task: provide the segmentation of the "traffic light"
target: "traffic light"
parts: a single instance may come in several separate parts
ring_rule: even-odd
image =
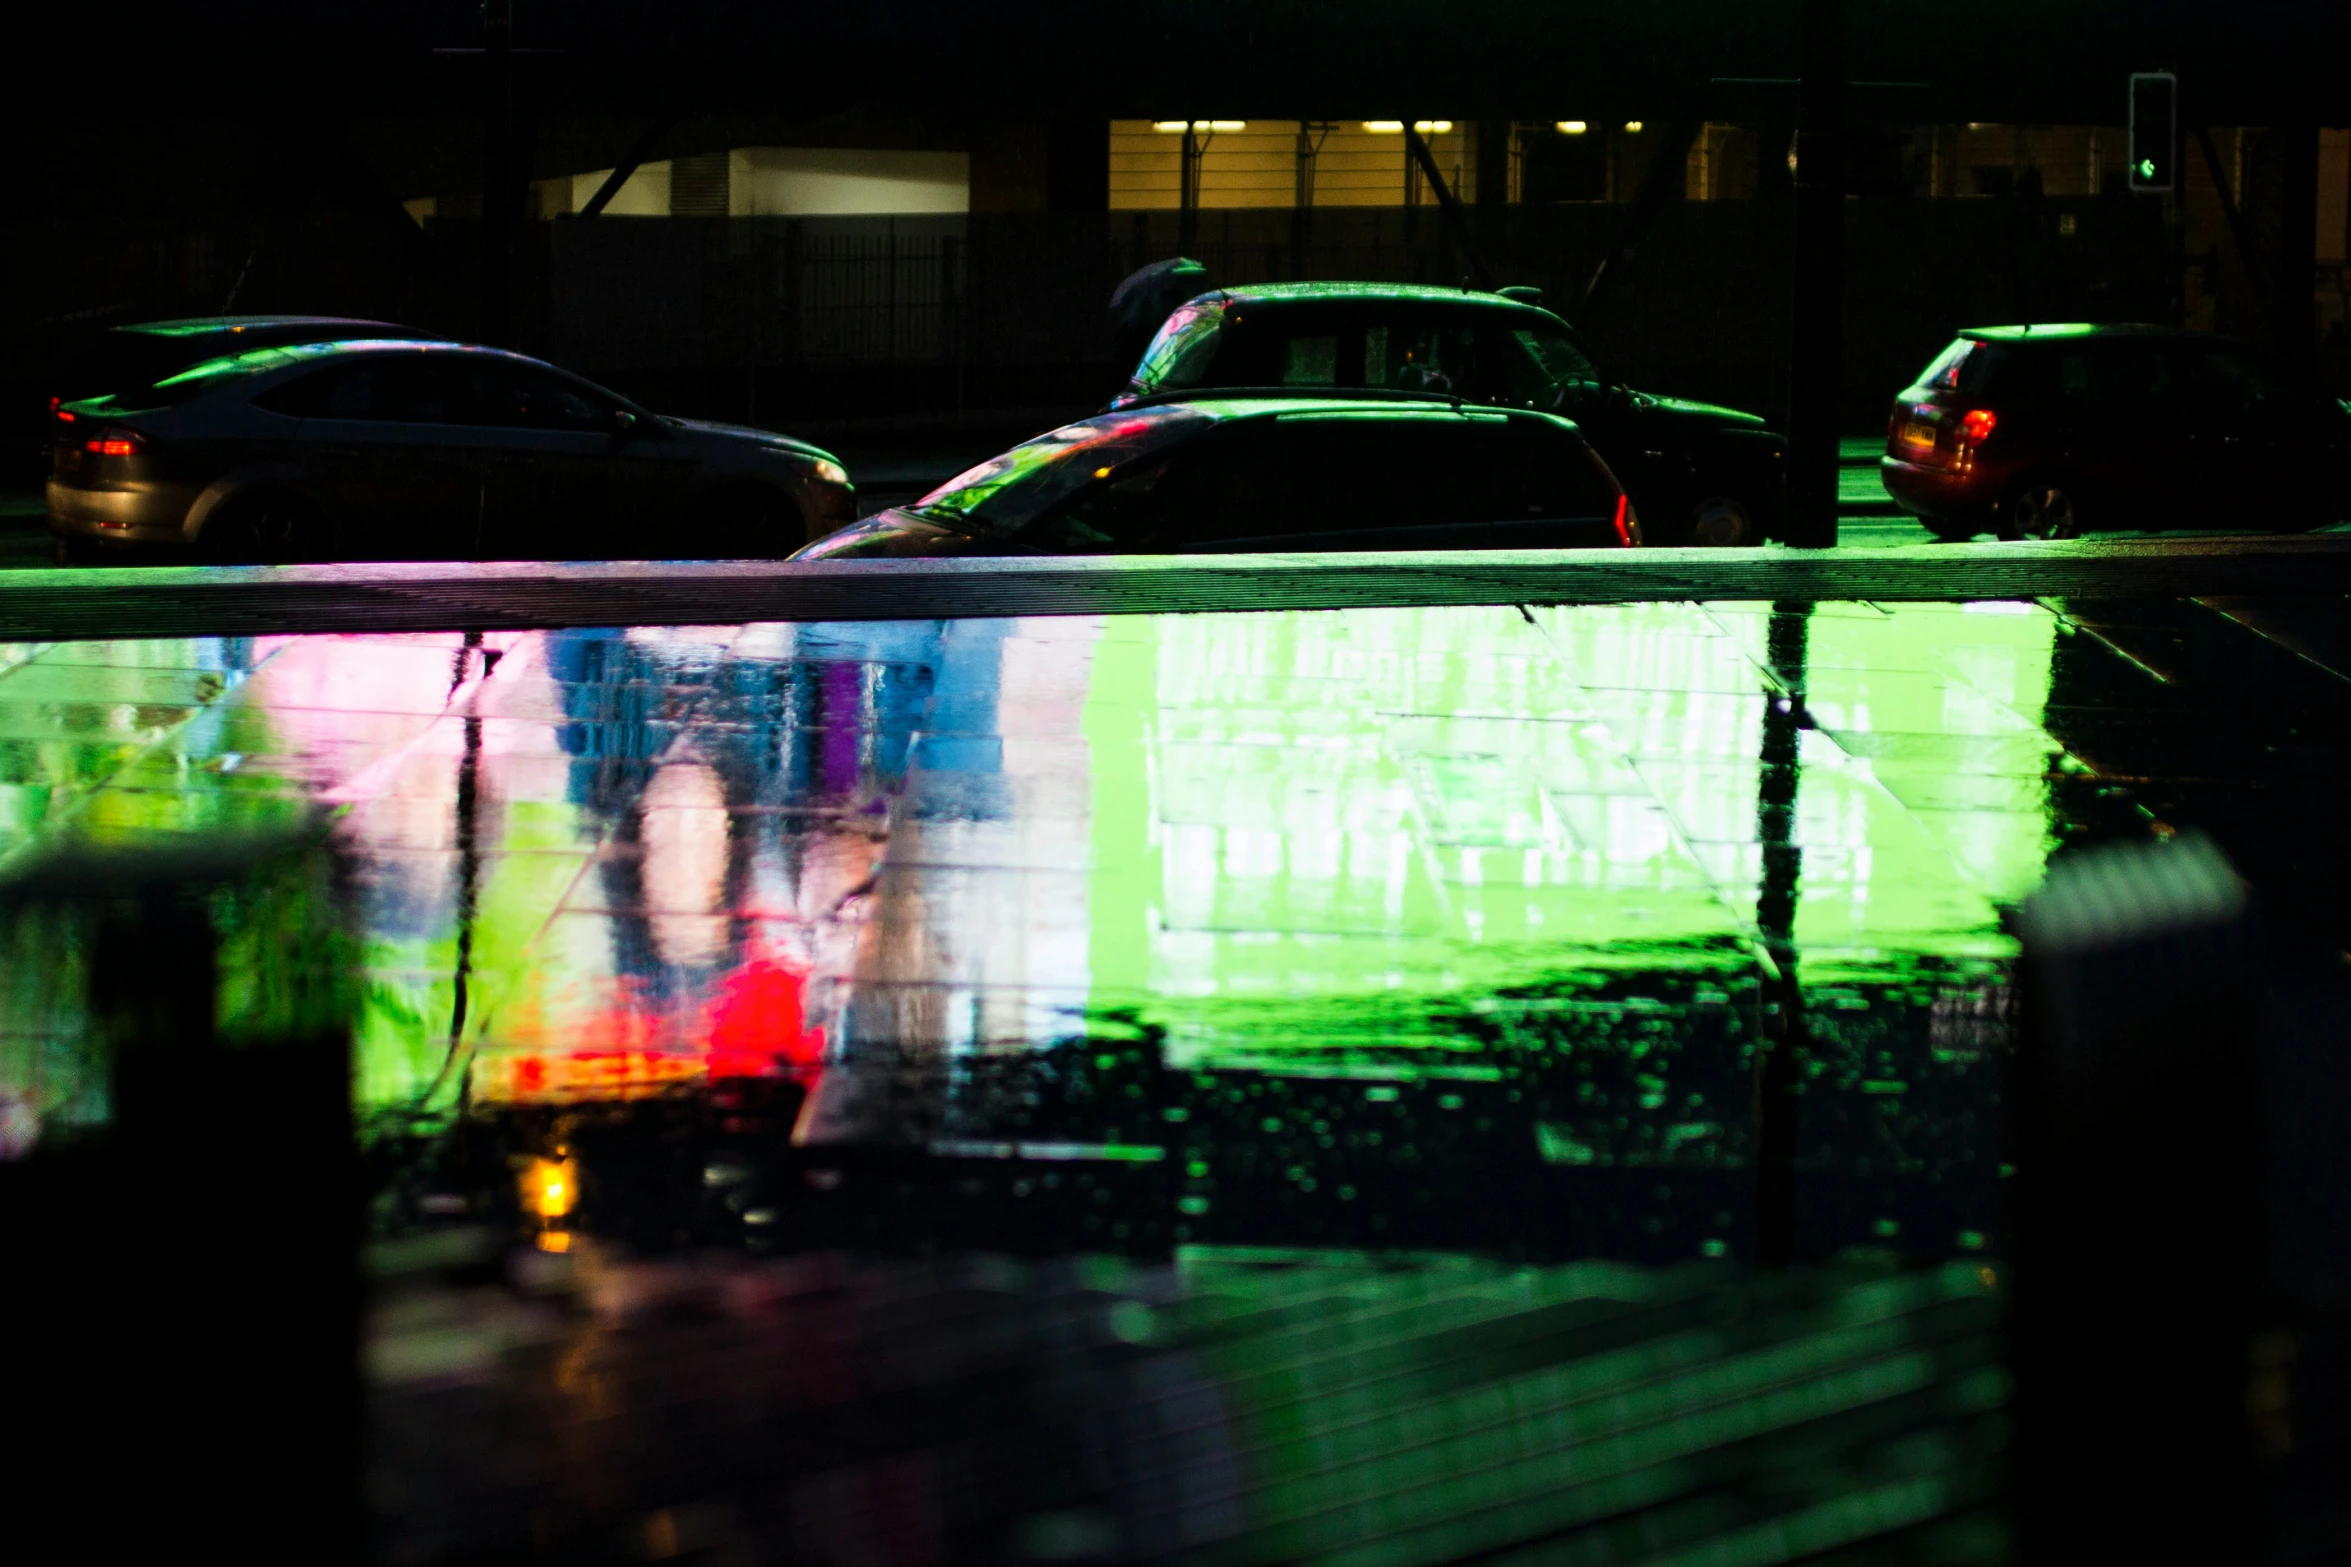
[[[2134,73],[2129,79],[2129,186],[2133,191],[2168,192],[2174,189],[2177,140],[2176,120],[2177,82],[2172,72]]]

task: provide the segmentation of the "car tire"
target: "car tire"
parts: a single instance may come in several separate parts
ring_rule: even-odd
[[[333,558],[335,553],[325,518],[309,503],[289,494],[264,494],[231,501],[205,523],[200,542],[202,555],[213,563],[278,565]]]
[[[1743,547],[1762,543],[1762,529],[1752,509],[1734,497],[1717,495],[1701,500],[1692,511],[1689,524],[1689,543],[1703,547]]]
[[[804,544],[805,524],[788,496],[764,486],[738,485],[719,492],[705,504],[698,515],[693,542],[700,554],[709,559],[773,559],[788,555]]]
[[[2069,483],[2053,478],[2035,478],[2017,487],[2002,507],[1999,534],[2003,539],[2066,540],[2080,537],[2083,530],[2077,493]]]
[[[63,537],[53,537],[52,552],[53,564],[58,567],[73,567],[99,564],[99,557],[96,548],[86,540]]]

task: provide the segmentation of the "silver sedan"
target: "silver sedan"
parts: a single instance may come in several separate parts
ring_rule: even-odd
[[[658,416],[558,368],[511,352],[456,344],[374,339],[277,346],[216,358],[146,386],[62,406],[54,413],[47,513],[60,564],[147,554],[237,562],[409,559],[779,557],[855,519],[855,492],[839,462],[814,445],[760,430]]]

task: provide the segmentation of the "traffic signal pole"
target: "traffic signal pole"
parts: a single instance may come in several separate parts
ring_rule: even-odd
[[[1795,197],[1794,282],[1787,469],[1788,509],[1782,538],[1791,546],[1825,548],[1836,544],[1842,307],[1843,165],[1846,0],[1803,0]]]

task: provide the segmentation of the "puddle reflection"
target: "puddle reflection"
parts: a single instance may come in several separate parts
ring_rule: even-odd
[[[1801,1166],[1857,1188],[1849,1228],[1935,1252],[1978,1243],[1989,1222],[2008,942],[1998,912],[2033,886],[2054,840],[2050,783],[2084,771],[2044,729],[2057,619],[2034,605],[1813,605],[1797,669],[1775,641],[1769,604],[1664,604],[213,640],[0,647],[0,854],[71,839],[132,846],[235,828],[318,826],[350,855],[364,952],[355,1091],[364,1125],[657,1097],[723,1079],[804,1084],[798,1146],[1146,1148],[1164,1167],[1179,1238],[1239,1238],[1275,1206],[1327,1238],[1401,1239],[1362,1215],[1400,1168],[1454,1157],[1464,1205],[1483,1180],[1643,1171],[1609,1223],[1674,1256],[1747,1247],[1745,1197],[1664,1198],[1663,1172],[1733,1177],[1751,1160],[1750,1085],[1776,978],[1792,960],[1813,1042]],[[9,1114],[61,1135],[106,1117],[82,1027],[43,972],[14,962],[0,1057]],[[1778,957],[1767,925],[1771,855],[1793,848],[1802,865]],[[1793,762],[1771,760],[1773,714],[1791,726]]]

